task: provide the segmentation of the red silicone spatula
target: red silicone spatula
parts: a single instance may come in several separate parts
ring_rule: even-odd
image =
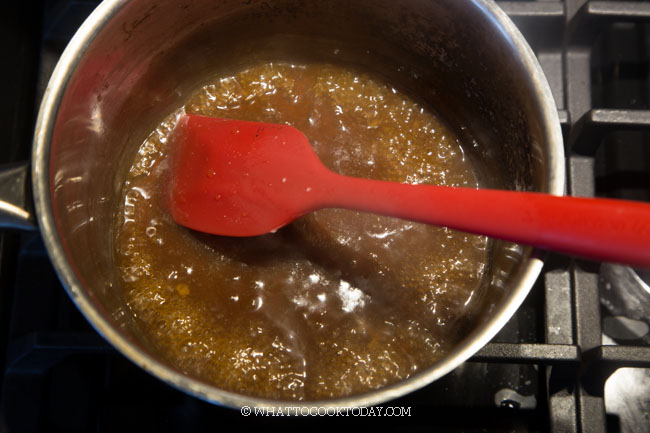
[[[631,201],[550,196],[549,194],[405,184],[347,177],[333,173],[322,165],[305,136],[298,130],[289,126],[187,115],[181,118],[173,136],[174,155],[173,159],[170,206],[172,217],[180,224],[199,231],[225,236],[253,236],[267,233],[285,225],[302,215],[323,208],[334,207],[364,211],[453,228],[598,260],[620,262],[650,268],[650,205]]]

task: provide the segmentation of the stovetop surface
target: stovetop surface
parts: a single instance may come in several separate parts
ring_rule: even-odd
[[[629,306],[625,296],[644,294],[622,277],[630,269],[551,254],[537,283],[518,312],[491,343],[455,371],[423,389],[382,406],[410,407],[410,416],[386,418],[348,417],[318,417],[326,428],[341,423],[353,428],[390,423],[408,430],[467,431],[650,432],[650,316]],[[53,270],[38,233],[0,232],[0,371],[0,431],[101,432],[140,428],[149,431],[211,431],[243,421],[265,425],[312,422],[311,417],[243,417],[239,412],[205,403],[170,387],[136,367],[101,339],[71,303]],[[536,53],[552,87],[565,136],[568,175],[567,189],[572,195],[618,197],[650,202],[650,1],[521,1],[496,2],[512,17]],[[0,26],[13,67],[4,71],[8,76],[0,82],[5,99],[0,104],[0,119],[1,163],[28,160],[37,107],[55,63],[71,36],[98,1],[55,0],[27,2],[9,7]]]

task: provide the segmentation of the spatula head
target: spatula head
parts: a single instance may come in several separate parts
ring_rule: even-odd
[[[185,115],[179,120],[171,139],[171,183],[169,207],[172,217],[177,223],[195,230],[219,235],[234,236],[253,236],[268,233],[292,221],[299,216],[315,209],[322,190],[318,183],[318,178],[325,170],[304,134],[295,128],[285,125],[223,119],[194,115]]]

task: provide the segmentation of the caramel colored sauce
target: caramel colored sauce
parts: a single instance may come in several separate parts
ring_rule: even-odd
[[[124,184],[122,205],[116,222],[116,255],[127,303],[149,339],[173,365],[189,374],[228,390],[259,397],[293,400],[312,400],[340,397],[367,391],[404,379],[430,366],[460,340],[459,318],[468,316],[480,300],[490,244],[486,237],[385,217],[337,209],[317,211],[272,234],[254,238],[228,238],[200,234],[176,225],[165,211],[168,139],[177,115],[170,116],[141,145]],[[392,87],[368,75],[333,65],[260,64],[231,76],[219,77],[195,93],[186,103],[184,111],[218,117],[291,124],[304,132],[325,165],[340,174],[402,182],[478,187],[471,165],[465,158],[458,138],[437,116]]]

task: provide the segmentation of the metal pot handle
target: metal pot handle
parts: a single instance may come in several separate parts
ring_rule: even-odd
[[[28,161],[23,163],[11,164],[0,166],[0,228],[8,228],[28,230],[36,230],[36,224],[34,215],[30,184],[30,165]]]

